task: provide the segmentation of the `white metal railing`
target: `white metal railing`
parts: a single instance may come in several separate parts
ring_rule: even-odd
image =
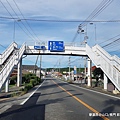
[[[48,46],[48,41],[30,41],[26,43],[28,46],[36,46],[34,45],[39,46],[45,45],[43,46]],[[80,42],[72,42],[74,43],[68,42],[64,42],[65,47],[66,46],[67,46],[71,47],[69,46],[74,47],[85,47],[85,44],[81,44]],[[57,40],[52,40],[55,41]]]
[[[85,44],[81,44],[80,42],[76,42],[70,43],[71,42],[67,43],[69,42],[63,44],[66,46],[77,47],[85,47]]]
[[[0,90],[8,78],[13,69],[18,63],[24,53],[25,49],[25,44],[23,44],[20,49],[16,52],[15,50],[12,56],[11,56],[3,68],[0,72]]]
[[[97,45],[92,48],[92,50],[87,44],[86,47],[86,51],[88,55],[95,65],[99,66],[108,77],[113,83],[120,92],[120,68],[119,70],[120,66],[119,68],[120,63],[119,58],[115,56],[112,57],[109,53],[107,53],[104,49]]]
[[[94,51],[93,53],[93,51],[87,44],[86,47],[86,52],[87,54],[96,66],[99,66],[101,64],[97,62],[100,60],[99,59],[99,55],[96,55]]]
[[[15,47],[16,48],[19,46],[14,42],[0,55],[0,65],[4,63],[4,62],[9,56],[13,51]]]
[[[26,44],[24,42],[19,50],[19,54],[18,59],[20,60],[22,56],[25,51],[26,47]]]

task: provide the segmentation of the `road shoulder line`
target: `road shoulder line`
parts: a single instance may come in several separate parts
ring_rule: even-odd
[[[39,85],[28,97],[22,102],[19,104],[21,105],[25,104],[36,91],[42,86],[45,80],[42,82],[43,83]]]
[[[74,86],[74,87],[81,88],[81,89],[87,90],[87,91],[91,91],[91,92],[98,93],[98,94],[105,95],[105,96],[111,97],[116,99],[120,99],[120,97],[113,96],[105,93],[99,92],[99,91],[95,91],[95,90],[87,89],[88,88],[81,87],[73,84],[69,84],[68,82],[62,81],[62,82],[66,83],[72,86]],[[60,80],[61,81],[61,80]]]

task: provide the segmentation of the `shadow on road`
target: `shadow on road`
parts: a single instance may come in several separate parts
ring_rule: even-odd
[[[39,105],[25,106],[27,107],[22,106],[18,105],[20,106],[11,106],[13,107],[9,109],[4,113],[0,115],[0,120],[44,120],[45,118],[45,105],[43,104],[44,105]]]
[[[44,120],[45,118],[45,104],[42,104],[36,105],[36,103],[40,95],[40,93],[38,94],[39,93],[35,93],[23,106],[21,105],[14,105],[9,109],[5,112],[0,115],[0,120]]]
[[[119,114],[120,112],[120,111],[116,111],[115,109],[116,105],[118,107],[120,107],[120,100],[116,100],[111,99],[107,100],[104,102],[104,104],[105,108],[100,112],[101,114],[105,115],[105,117],[115,120],[116,120],[120,119],[120,113],[119,115],[118,117],[117,114],[118,112]],[[98,119],[102,120],[102,118],[97,119],[99,118],[97,117],[98,116],[94,117],[90,120],[100,120]]]

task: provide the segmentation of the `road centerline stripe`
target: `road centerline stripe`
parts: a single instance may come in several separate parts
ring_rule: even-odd
[[[78,98],[74,95],[69,92],[65,89],[59,85],[53,80],[52,80],[54,84],[58,85],[57,86],[68,94],[80,103],[86,107],[90,110],[95,113],[101,114],[101,116],[98,116],[104,119],[105,120],[110,120],[110,119],[104,116],[99,112],[84,102],[80,99]]]

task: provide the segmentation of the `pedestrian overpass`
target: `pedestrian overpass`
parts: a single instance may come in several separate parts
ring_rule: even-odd
[[[22,63],[22,56],[25,55],[60,55],[79,56],[84,56],[88,57],[88,86],[91,86],[91,68],[92,62],[98,67],[102,69],[104,73],[104,89],[107,90],[108,77],[114,85],[116,89],[120,91],[120,58],[116,56],[112,56],[108,53],[102,48],[98,45],[93,46],[92,49],[87,43],[85,46],[81,46],[70,44],[69,45],[65,44],[65,50],[61,52],[53,51],[48,50],[48,47],[49,46],[45,45],[45,49],[39,50],[34,49],[34,44],[30,45],[24,43],[19,49],[17,43],[13,42],[0,56],[0,64],[2,67],[1,71],[0,72],[0,91],[4,85],[6,89],[5,90],[7,93],[9,90],[9,79],[10,75],[15,67],[16,67],[18,68],[17,83],[18,88],[21,84],[22,78],[22,67],[21,69]]]

